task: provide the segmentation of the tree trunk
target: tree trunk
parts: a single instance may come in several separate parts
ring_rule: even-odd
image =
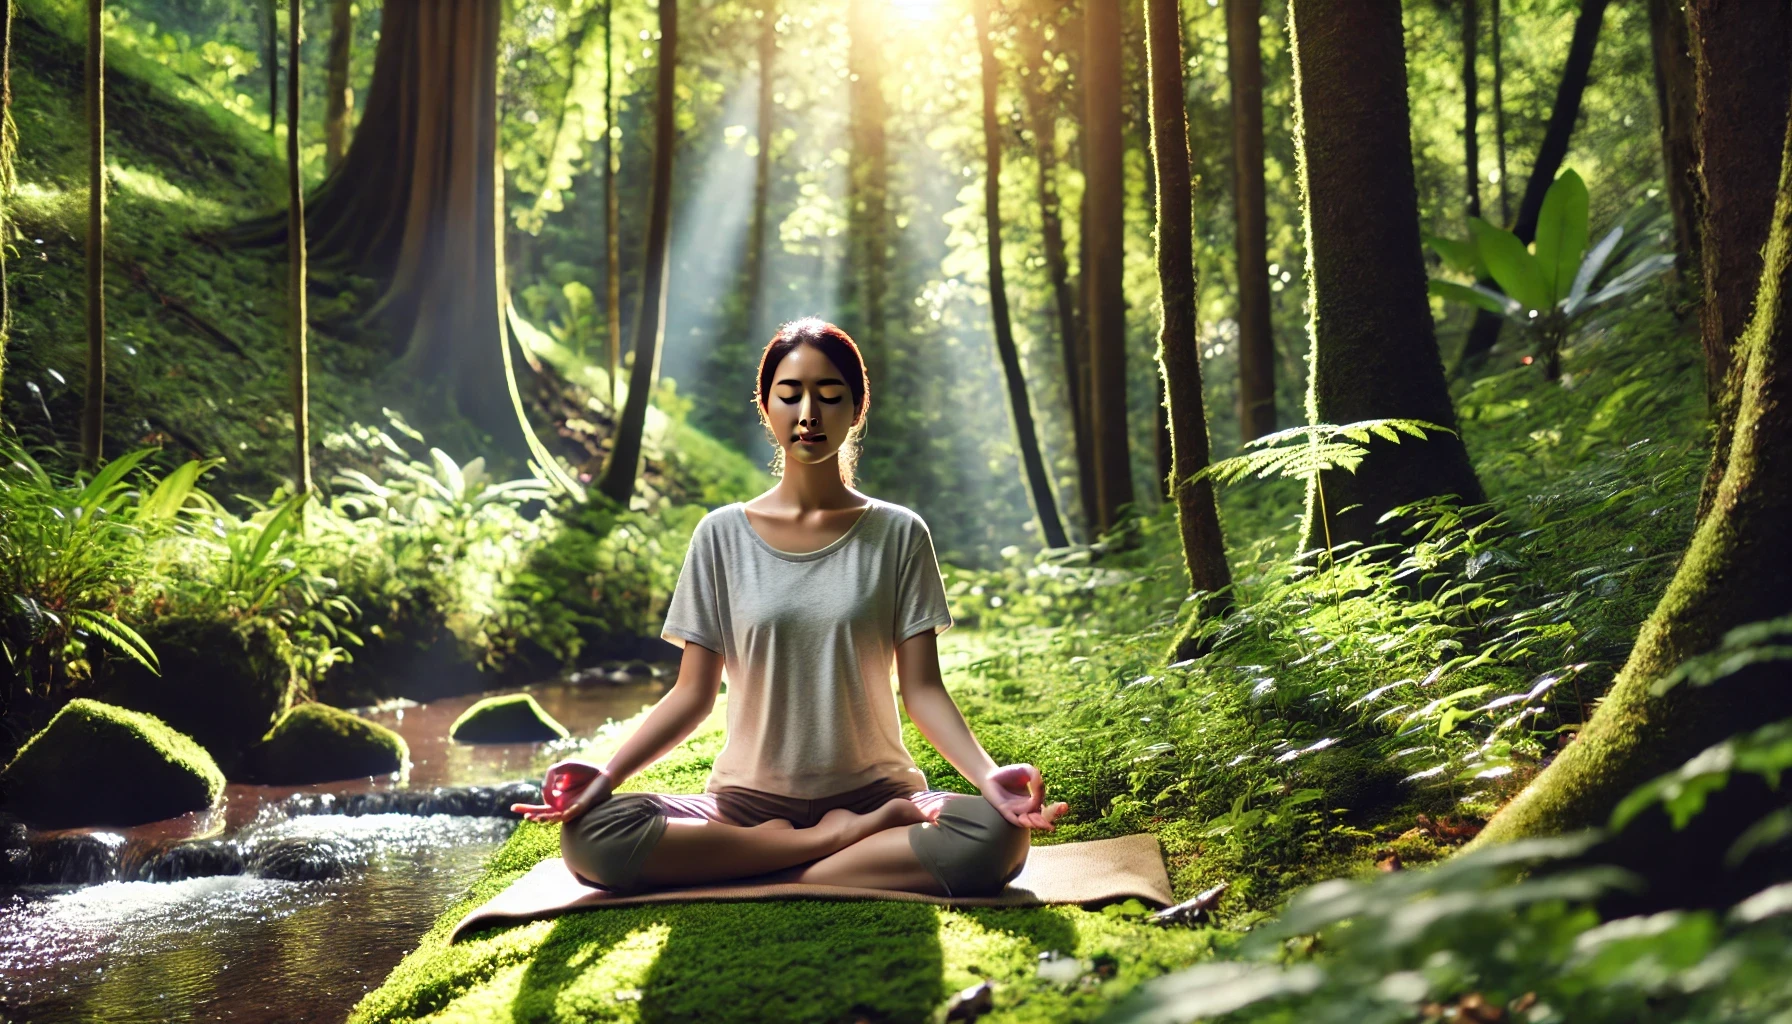
[[[1234,187],[1238,289],[1239,361],[1238,407],[1241,441],[1247,442],[1276,430],[1275,359],[1267,265],[1267,231],[1262,94],[1263,84],[1260,37],[1261,0],[1227,0],[1227,23],[1234,151]]]
[[[17,140],[16,128],[11,111],[10,65],[13,0],[0,0],[0,384],[4,379],[7,345],[10,337],[11,311],[6,272],[6,242],[10,236],[10,213],[16,181],[14,168]]]
[[[1086,180],[1079,211],[1079,275],[1077,293],[1080,306],[1075,337],[1076,385],[1079,402],[1078,415],[1085,428],[1078,451],[1079,479],[1089,540],[1093,542],[1101,532],[1100,501],[1096,473],[1097,449],[1092,392],[1089,271],[1090,255],[1088,232],[1090,204]],[[1081,138],[1078,147],[1086,146],[1086,138]]]
[[[604,48],[606,64],[604,92],[605,118],[603,186],[605,209],[606,263],[605,277],[608,378],[610,385],[609,408],[613,417],[616,409],[621,357],[619,203],[615,146],[615,113],[613,35],[613,0],[604,0]]]
[[[1151,149],[1158,191],[1157,266],[1161,291],[1162,317],[1157,350],[1162,386],[1167,397],[1173,449],[1170,478],[1186,565],[1192,591],[1217,592],[1231,583],[1212,481],[1188,482],[1210,463],[1197,332],[1197,292],[1193,248],[1193,198],[1184,88],[1179,0],[1146,0],[1146,17],[1151,103]]]
[[[1477,60],[1479,17],[1477,0],[1463,0],[1461,40],[1463,50],[1462,83],[1464,98],[1464,139],[1466,214],[1470,217],[1481,217],[1478,134],[1479,102]]]
[[[265,63],[268,70],[268,131],[271,137],[276,131],[279,114],[279,37],[277,19],[277,0],[264,0],[267,44]]]
[[[1695,71],[1699,164],[1703,194],[1702,265],[1706,294],[1700,317],[1701,338],[1706,357],[1707,391],[1714,414],[1713,462],[1702,489],[1698,513],[1703,517],[1712,509],[1724,474],[1723,454],[1729,450],[1738,381],[1732,378],[1732,344],[1748,324],[1756,294],[1750,283],[1759,279],[1772,214],[1778,139],[1786,127],[1792,87],[1792,12],[1784,1],[1753,3],[1742,0],[1690,0],[1687,7]]]
[[[332,0],[326,90],[325,140],[326,144],[326,170],[332,170],[340,163],[348,144],[350,115],[353,105],[349,79],[350,59],[353,31],[353,0]]]
[[[1527,245],[1533,242],[1544,196],[1562,165],[1578,117],[1607,0],[1582,0],[1563,73],[1536,162],[1529,177],[1512,230]],[[1503,318],[1481,309],[1477,314],[1462,350],[1462,359],[1477,359],[1485,355],[1497,339]]]
[[[104,281],[106,176],[104,148],[104,69],[103,0],[88,0],[85,81],[85,104],[89,135],[88,176],[90,193],[86,245],[86,375],[81,437],[83,464],[89,469],[97,468],[103,456],[103,421],[106,366]]]
[[[1697,178],[1699,157],[1696,89],[1687,20],[1678,0],[1649,0],[1654,72],[1664,168],[1664,182],[1676,232],[1677,266],[1682,277],[1697,283],[1700,279],[1703,206],[1702,187]]]
[[[1307,406],[1310,421],[1339,424],[1374,418],[1411,418],[1456,428],[1428,303],[1411,154],[1401,16],[1399,0],[1291,0],[1289,25],[1295,80],[1297,158],[1306,201],[1307,271],[1312,307],[1312,336]],[[1373,443],[1358,472],[1328,471],[1309,488],[1305,546],[1309,551],[1325,543],[1326,510],[1330,510],[1330,541],[1369,543],[1378,533],[1377,519],[1394,507],[1437,494],[1456,494],[1467,504],[1484,498],[1460,437],[1440,433],[1421,443]]]
[[[1084,229],[1090,247],[1084,273],[1088,295],[1090,411],[1099,532],[1108,532],[1119,523],[1123,508],[1134,502],[1128,443],[1125,304],[1123,291],[1124,213],[1121,19],[1117,0],[1091,0],[1085,11],[1084,89],[1085,108],[1083,153],[1088,206]]]
[[[1501,223],[1510,223],[1511,217],[1507,163],[1505,110],[1503,99],[1503,27],[1501,11],[1501,0],[1490,0],[1490,9],[1493,81],[1492,85],[1495,122],[1496,159]]]
[[[1079,465],[1079,495],[1083,487],[1081,463],[1087,440],[1087,424],[1082,414],[1078,372],[1078,334],[1074,294],[1070,279],[1056,174],[1057,111],[1040,81],[1047,69],[1043,34],[1032,19],[1051,9],[1040,3],[1030,17],[1017,18],[1020,47],[1031,72],[1020,79],[1034,144],[1042,243],[1054,301],[1065,390],[1065,404],[1070,412],[1073,442]]]
[[[287,145],[288,219],[289,363],[292,409],[295,424],[294,449],[295,493],[308,494],[313,490],[309,450],[306,245],[300,141],[302,0],[290,0],[288,56],[291,62],[287,78]]]
[[[765,336],[765,303],[764,288],[767,226],[771,169],[770,149],[774,127],[773,72],[777,49],[776,37],[777,7],[769,4],[760,11],[761,22],[758,49],[760,73],[757,118],[757,146],[753,202],[746,257],[747,268],[746,283],[747,297],[746,330],[748,338],[755,339]]]
[[[1028,391],[1013,335],[1005,287],[1000,211],[1001,131],[996,112],[1000,73],[994,51],[990,7],[994,0],[976,0],[973,6],[981,64],[983,125],[986,154],[986,182],[985,193],[990,309],[994,339],[1005,378],[1017,442],[1045,547],[1060,548],[1068,545],[1037,438]]]
[[[880,0],[848,0],[850,84],[852,139],[849,174],[850,286],[855,289],[861,326],[854,334],[864,354],[871,380],[881,380],[890,363],[887,325],[889,221],[886,123],[887,110],[882,88],[884,43]]]
[[[673,151],[675,143],[675,92],[678,19],[677,0],[659,0],[658,11],[660,28],[651,188],[639,310],[635,323],[634,356],[628,393],[597,489],[620,506],[626,509],[634,492],[639,469],[647,407],[657,379],[666,306],[666,281],[669,263],[670,200],[673,181]]]
[[[1782,123],[1777,192],[1753,316],[1735,345],[1736,400],[1722,463],[1722,476],[1711,511],[1698,524],[1673,580],[1642,629],[1624,667],[1576,739],[1487,826],[1477,842],[1497,842],[1603,824],[1618,801],[1635,786],[1678,765],[1707,746],[1736,733],[1792,715],[1792,691],[1774,665],[1760,665],[1706,689],[1684,683],[1658,695],[1651,686],[1688,657],[1713,649],[1730,628],[1792,613],[1792,532],[1784,527],[1792,518],[1792,321],[1787,299],[1792,293],[1792,135]],[[1701,40],[1701,73],[1739,83],[1749,80],[1748,50],[1711,46],[1707,36]],[[1695,39],[1709,23],[1693,21]],[[1739,5],[1758,15],[1764,5]],[[1704,16],[1712,4],[1693,8]]]

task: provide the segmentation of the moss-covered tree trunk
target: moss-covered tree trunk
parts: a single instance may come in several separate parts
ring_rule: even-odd
[[[309,448],[306,243],[300,138],[302,0],[291,0],[289,8],[289,57],[287,111],[288,136],[286,145],[288,198],[289,369],[294,435],[294,468],[296,493],[307,494],[313,489]]]
[[[1792,613],[1792,483],[1792,253],[1792,132],[1782,125],[1780,171],[1753,316],[1734,348],[1737,401],[1712,510],[1699,522],[1677,572],[1641,631],[1627,662],[1577,738],[1489,824],[1478,842],[1497,842],[1603,824],[1618,801],[1635,786],[1679,764],[1707,746],[1743,730],[1792,715],[1792,691],[1781,672],[1747,672],[1706,689],[1683,683],[1657,696],[1651,687],[1685,658],[1710,650],[1734,626]],[[1710,52],[1721,73],[1728,73],[1728,60]]]
[[[348,146],[350,114],[353,106],[349,79],[353,24],[353,0],[331,0],[331,31],[328,43],[326,86],[325,142],[326,169],[333,170],[340,162]]]
[[[627,396],[597,490],[625,509],[631,500],[638,475],[647,407],[657,379],[666,306],[666,280],[669,266],[670,198],[673,182],[673,152],[675,143],[676,71],[678,12],[676,0],[659,0],[658,11],[660,29],[651,187],[639,308],[635,322],[634,356]]]
[[[980,52],[983,128],[986,156],[985,192],[988,269],[992,331],[1008,391],[1009,405],[1026,479],[1045,546],[1062,548],[1068,545],[1040,448],[1029,395],[1012,330],[1002,258],[1002,226],[1000,204],[1002,132],[997,113],[1000,71],[993,48],[991,6],[995,0],[977,0],[972,6]]]
[[[81,435],[83,465],[95,469],[103,455],[103,424],[106,365],[104,275],[106,182],[104,143],[104,65],[103,0],[88,0],[85,74],[89,197],[86,245],[86,373]]]
[[[1312,310],[1308,407],[1310,421],[1340,424],[1372,418],[1410,418],[1456,427],[1433,328],[1419,233],[1416,190],[1411,155],[1401,14],[1398,0],[1290,0],[1289,27],[1295,79],[1297,160],[1305,205],[1308,285]],[[1380,516],[1397,506],[1433,495],[1454,494],[1471,503],[1483,496],[1461,440],[1452,434],[1438,434],[1421,443],[1375,443],[1356,474],[1338,471],[1323,474],[1309,490],[1305,548],[1324,545],[1328,509],[1331,543],[1373,540]]]
[[[1702,187],[1698,180],[1697,105],[1694,74],[1687,20],[1679,0],[1649,0],[1654,75],[1662,150],[1665,189],[1676,230],[1677,263],[1680,274],[1694,282],[1700,281],[1702,208]]]
[[[1263,80],[1260,36],[1261,0],[1227,0],[1227,25],[1234,153],[1235,250],[1238,282],[1239,373],[1237,411],[1243,442],[1273,432],[1276,426],[1274,345],[1267,264],[1267,228],[1263,120]]]
[[[619,202],[615,145],[615,105],[613,34],[613,0],[604,0],[604,50],[605,54],[603,180],[605,215],[606,258],[605,273],[607,358],[608,379],[610,383],[609,408],[614,412],[617,400],[621,353],[621,290]]]
[[[0,384],[4,379],[7,344],[10,338],[11,310],[7,279],[6,248],[11,236],[11,207],[16,182],[14,164],[17,137],[11,109],[11,30],[13,14],[13,0],[0,0]]]
[[[1690,0],[1687,6],[1695,84],[1700,183],[1704,202],[1701,253],[1705,298],[1700,317],[1701,339],[1706,358],[1707,389],[1714,415],[1713,462],[1702,489],[1699,512],[1702,517],[1712,508],[1723,476],[1737,397],[1731,348],[1751,317],[1771,215],[1778,140],[1786,125],[1792,88],[1792,10],[1785,2],[1750,3],[1739,0]]]
[[[1217,592],[1231,583],[1212,481],[1189,479],[1210,464],[1198,336],[1196,272],[1193,251],[1193,188],[1186,116],[1179,0],[1146,0],[1145,15],[1149,60],[1151,151],[1157,189],[1157,261],[1162,311],[1157,354],[1171,427],[1172,463],[1169,478],[1191,590]]]
[[[758,41],[759,87],[757,102],[755,178],[746,256],[746,332],[749,339],[760,338],[766,331],[764,286],[769,198],[771,175],[771,147],[774,128],[773,76],[777,50],[776,29],[779,8],[768,3],[758,11],[761,22]]]
[[[1098,532],[1107,532],[1119,522],[1122,508],[1134,502],[1128,442],[1130,422],[1127,407],[1125,304],[1123,289],[1124,228],[1122,40],[1119,0],[1091,0],[1084,12],[1085,48],[1083,58],[1085,105],[1083,152],[1087,206],[1083,229],[1089,245],[1083,270],[1089,350],[1090,430],[1093,450]]]
[[[1533,241],[1545,194],[1554,180],[1566,155],[1588,80],[1599,32],[1608,0],[1582,0],[1571,39],[1569,52],[1536,161],[1532,168],[1512,231],[1527,245]],[[1503,319],[1484,310],[1477,313],[1461,353],[1463,360],[1483,358],[1497,340]]]
[[[872,381],[884,380],[891,361],[888,319],[890,217],[888,205],[887,108],[883,92],[883,0],[848,0],[851,133],[848,210],[849,218],[848,286],[859,313],[859,328],[851,332],[862,348]]]

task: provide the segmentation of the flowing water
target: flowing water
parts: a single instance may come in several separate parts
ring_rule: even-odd
[[[303,787],[230,786],[215,810],[128,829],[88,829],[31,835],[33,878],[61,881],[0,889],[0,1021],[125,1023],[155,1021],[340,1022],[364,993],[377,986],[441,913],[478,875],[483,862],[508,837],[515,821],[491,814],[515,795],[497,787],[522,780],[538,781],[547,764],[566,755],[607,720],[630,717],[663,691],[656,681],[623,684],[563,682],[527,687],[547,711],[571,730],[574,738],[554,743],[467,746],[447,740],[448,726],[478,695],[362,711],[365,716],[400,731],[410,746],[412,766],[405,780],[381,777]]]

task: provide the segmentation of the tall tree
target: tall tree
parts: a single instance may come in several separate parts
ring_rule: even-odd
[[[1191,589],[1215,593],[1231,583],[1213,486],[1209,479],[1190,480],[1210,463],[1197,329],[1197,293],[1193,246],[1191,162],[1186,118],[1179,0],[1145,0],[1151,103],[1151,151],[1158,193],[1157,263],[1163,308],[1157,354],[1170,419],[1173,450],[1170,482]]]
[[[288,56],[291,62],[287,77],[287,117],[288,133],[286,144],[288,196],[289,369],[292,409],[295,427],[294,446],[294,469],[296,494],[308,494],[313,490],[309,447],[306,241],[300,140],[302,0],[290,0]]]
[[[1700,317],[1710,403],[1715,412],[1714,461],[1701,495],[1700,516],[1712,509],[1724,474],[1723,453],[1728,451],[1739,382],[1733,376],[1732,344],[1748,324],[1756,294],[1748,283],[1759,278],[1773,208],[1776,152],[1773,141],[1785,130],[1792,87],[1792,11],[1783,0],[1760,4],[1713,0],[1690,0],[1687,7],[1695,71],[1699,168],[1703,195],[1702,258],[1706,297]]]
[[[1261,0],[1228,0],[1226,10],[1233,133],[1235,226],[1238,291],[1239,360],[1238,407],[1241,440],[1248,441],[1274,431],[1276,424],[1275,391],[1275,357],[1267,263],[1267,228],[1263,120],[1263,85],[1260,34]]]
[[[778,11],[776,5],[768,4],[758,12],[761,22],[758,41],[759,85],[757,119],[754,193],[746,254],[747,334],[749,338],[758,338],[766,329],[764,286],[769,197],[771,174],[771,147],[774,128],[773,71],[777,51],[776,30]]]
[[[1477,0],[1462,0],[1461,23],[1462,64],[1461,77],[1464,99],[1464,153],[1466,208],[1467,216],[1481,217],[1478,129],[1479,109],[1479,91],[1477,61],[1479,25],[1479,10]]]
[[[268,70],[268,131],[271,137],[276,132],[279,116],[279,39],[277,9],[278,0],[264,0],[266,49],[264,63]]]
[[[1718,412],[1730,421],[1723,453],[1713,457],[1722,477],[1711,511],[1698,522],[1685,555],[1612,686],[1572,743],[1490,822],[1478,842],[1494,842],[1603,824],[1620,799],[1637,785],[1680,764],[1709,745],[1738,732],[1792,716],[1792,690],[1774,663],[1757,664],[1707,689],[1684,683],[1659,693],[1655,684],[1688,657],[1710,651],[1732,627],[1792,613],[1792,532],[1784,527],[1792,518],[1792,308],[1792,131],[1782,124],[1777,191],[1753,315],[1735,343],[1735,401]],[[1692,26],[1703,74],[1743,81],[1750,65],[1703,33],[1714,24],[1696,16]],[[1743,8],[1758,15],[1764,4]],[[1714,5],[1696,6],[1702,17]]]
[[[888,315],[890,219],[888,206],[887,109],[883,91],[883,0],[848,0],[851,139],[848,204],[850,229],[849,280],[862,324],[854,336],[861,342],[871,379],[880,380],[889,365]]]
[[[89,136],[88,159],[89,201],[86,247],[86,375],[82,427],[82,461],[89,469],[97,467],[103,455],[103,421],[106,365],[104,283],[106,176],[104,145],[104,65],[103,0],[88,0],[85,78],[85,105]]]
[[[1117,526],[1123,508],[1134,501],[1128,442],[1130,427],[1127,405],[1125,304],[1123,289],[1124,215],[1122,77],[1122,38],[1119,0],[1090,0],[1084,11],[1085,49],[1083,62],[1085,103],[1082,150],[1088,206],[1083,228],[1088,241],[1088,258],[1084,266],[1090,370],[1090,414],[1099,532],[1105,532]]]
[[[1582,0],[1571,38],[1569,52],[1536,161],[1533,165],[1512,231],[1527,245],[1533,241],[1545,194],[1554,181],[1566,155],[1588,80],[1597,40],[1608,0]],[[1483,310],[1478,312],[1463,347],[1462,358],[1468,360],[1483,357],[1497,340],[1503,318]]]
[[[7,345],[10,336],[11,312],[6,273],[6,245],[10,238],[11,205],[16,183],[14,165],[17,141],[16,127],[11,113],[11,30],[13,14],[13,0],[0,0],[0,383],[4,378]]]
[[[1503,23],[1501,11],[1501,0],[1490,0],[1490,35],[1493,77],[1492,84],[1495,127],[1496,162],[1501,223],[1509,223],[1511,218],[1509,199],[1509,179],[1507,167],[1506,122],[1503,92],[1504,81],[1503,66]]]
[[[1702,187],[1698,179],[1697,97],[1686,17],[1679,0],[1649,0],[1654,72],[1662,150],[1665,188],[1676,231],[1677,265],[1682,276],[1698,282],[1702,258],[1700,234],[1703,211]]]
[[[1411,154],[1400,0],[1290,0],[1289,25],[1295,84],[1295,140],[1305,212],[1312,336],[1307,407],[1310,421],[1340,424],[1375,418],[1415,418],[1455,429],[1455,418],[1433,330],[1419,230],[1416,189]],[[1400,505],[1438,494],[1455,494],[1468,503],[1484,497],[1461,440],[1453,434],[1437,434],[1424,442],[1374,445],[1355,474],[1335,470],[1321,475],[1310,488],[1305,547],[1313,550],[1325,542],[1325,510],[1330,510],[1330,540],[1368,542],[1375,537],[1381,515]]]
[[[351,49],[353,33],[353,0],[331,0],[331,32],[328,45],[326,88],[325,140],[326,169],[334,169],[340,162],[348,146],[350,113],[353,105],[349,78]]]
[[[634,356],[627,397],[597,489],[620,506],[627,508],[634,491],[639,469],[647,407],[657,378],[666,307],[666,281],[669,263],[670,205],[675,138],[676,66],[678,23],[677,0],[658,0],[659,40],[651,187],[639,309],[635,321]]]
[[[990,309],[994,339],[1006,382],[1014,427],[1024,469],[1045,546],[1057,549],[1068,545],[1037,438],[1028,391],[1012,330],[1002,258],[1002,225],[1000,207],[1002,132],[996,111],[1001,73],[994,50],[991,7],[995,0],[976,0],[972,7],[980,52],[984,140],[986,153],[985,196]]]
[[[605,54],[603,176],[605,215],[606,261],[605,277],[608,378],[610,385],[609,408],[614,412],[617,402],[621,355],[620,283],[621,277],[620,256],[619,204],[616,157],[614,141],[617,134],[614,80],[613,23],[613,0],[604,0],[604,50]]]

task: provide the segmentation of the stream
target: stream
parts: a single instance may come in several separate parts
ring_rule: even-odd
[[[528,692],[573,734],[567,741],[471,746],[448,741],[449,725],[481,694],[355,710],[405,736],[413,765],[404,781],[385,776],[300,787],[229,785],[218,808],[136,827],[30,833],[31,884],[0,888],[0,1019],[9,1022],[337,1022],[409,952],[447,906],[477,878],[485,861],[508,837],[516,821],[499,813],[515,798],[535,799],[545,766],[575,751],[605,720],[629,718],[664,692],[658,679],[587,670],[567,680],[496,692]]]

